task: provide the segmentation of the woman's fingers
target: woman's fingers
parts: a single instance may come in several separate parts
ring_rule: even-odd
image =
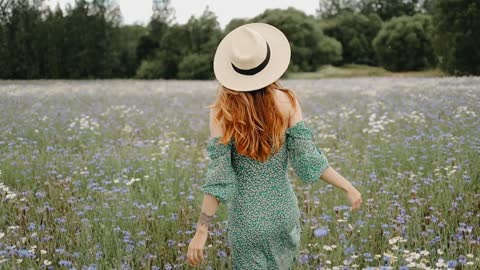
[[[359,197],[356,203],[356,208],[358,209],[359,208],[361,203],[362,203],[362,199],[360,198]]]
[[[362,203],[362,200],[360,196],[358,199],[356,199],[352,205],[351,210],[355,210],[359,208],[361,203]]]
[[[198,249],[197,252],[197,259],[198,263],[201,263],[203,260],[203,251],[202,249]]]
[[[196,264],[195,262],[194,253],[192,249],[190,252],[189,250],[189,257],[188,255],[190,265],[194,266]]]
[[[195,249],[194,252],[195,263],[197,264],[200,263],[200,258],[198,249]]]
[[[203,249],[197,248],[192,248],[192,249],[188,251],[187,256],[189,263],[193,266],[198,264],[202,262],[204,258],[203,255]]]
[[[197,264],[196,262],[195,255],[196,253],[193,248],[189,248],[187,254],[187,258],[190,265],[193,266]]]
[[[188,252],[187,251],[187,256],[188,262],[192,267],[193,264],[192,256],[190,250],[190,248]]]

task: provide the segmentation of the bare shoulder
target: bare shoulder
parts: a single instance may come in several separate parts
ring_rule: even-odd
[[[215,137],[219,137],[223,136],[223,129],[220,122],[216,120],[217,110],[213,108],[210,109],[209,125],[210,131],[210,135],[213,139]]]
[[[291,103],[287,94],[284,92],[280,90],[276,89],[275,92],[275,100],[277,104],[278,108],[285,119],[289,119],[290,111],[292,108]]]
[[[277,89],[275,90],[276,98],[278,102],[284,104],[282,103],[290,104],[290,100],[289,99],[288,94],[283,91]]]
[[[275,90],[276,96],[276,100],[277,100],[280,111],[285,115],[286,119],[289,119],[289,127],[292,126],[299,121],[303,119],[301,111],[301,108],[297,98],[295,98],[295,100],[296,108],[293,107],[290,101],[288,94],[280,90]]]

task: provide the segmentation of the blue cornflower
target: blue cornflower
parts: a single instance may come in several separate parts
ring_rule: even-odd
[[[447,264],[448,268],[453,268],[457,266],[457,260],[453,259],[455,260],[451,260],[447,261]]]
[[[322,237],[327,235],[329,231],[327,227],[322,227],[320,228],[316,228],[314,231],[314,236],[317,237]]]

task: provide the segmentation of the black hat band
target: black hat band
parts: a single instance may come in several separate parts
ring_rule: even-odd
[[[254,75],[258,73],[266,67],[270,59],[270,48],[268,42],[266,42],[267,48],[267,53],[265,58],[258,66],[251,69],[241,69],[237,67],[232,63],[231,64],[234,70],[239,73],[243,75]]]

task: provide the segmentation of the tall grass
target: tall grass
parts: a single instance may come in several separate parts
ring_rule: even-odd
[[[208,136],[208,105],[217,93],[214,82],[180,81],[115,81],[59,81],[1,82],[0,87],[0,216],[0,267],[7,269],[191,269],[186,262],[186,249],[194,233],[202,199],[199,187],[203,182],[208,162],[205,149]],[[302,212],[302,257],[295,269],[447,269],[479,269],[480,213],[480,78],[360,78],[359,79],[291,80],[282,82],[298,94],[307,123],[314,131],[317,145],[325,151],[331,165],[354,184],[363,194],[364,205],[356,212],[348,211],[348,203],[341,191],[321,181],[308,185],[297,178],[291,167],[288,172]],[[206,247],[207,258],[199,269],[232,269],[230,254],[226,233],[227,218],[225,205],[220,205]]]

